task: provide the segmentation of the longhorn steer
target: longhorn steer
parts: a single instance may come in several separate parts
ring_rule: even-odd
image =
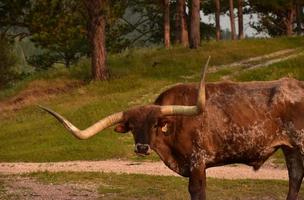
[[[135,153],[145,155],[149,154],[150,148],[154,150],[168,167],[182,176],[189,177],[189,190],[192,200],[201,200],[206,199],[205,189],[206,183],[206,175],[205,170],[210,167],[219,166],[232,163],[242,163],[252,166],[256,171],[279,147],[283,150],[287,165],[289,176],[289,185],[288,200],[294,200],[298,198],[298,194],[304,174],[304,83],[290,78],[286,78],[275,81],[242,83],[226,82],[204,84],[204,72],[200,84],[183,84],[177,85],[160,94],[153,105],[141,106],[108,116],[85,130],[81,131],[57,113],[47,108],[41,107],[54,116],[79,139],[86,139],[96,134],[109,126],[116,125],[115,131],[121,133],[132,132],[135,142]]]

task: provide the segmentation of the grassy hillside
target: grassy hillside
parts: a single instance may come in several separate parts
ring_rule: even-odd
[[[130,134],[118,134],[109,129],[87,141],[78,141],[69,134],[51,117],[37,108],[38,103],[52,108],[65,116],[78,126],[84,128],[111,113],[126,109],[131,106],[151,103],[156,96],[167,87],[178,82],[192,82],[198,80],[200,69],[210,54],[212,56],[211,65],[222,65],[253,57],[268,54],[280,50],[304,46],[304,38],[295,37],[293,38],[281,38],[266,40],[252,40],[215,42],[205,43],[199,50],[192,50],[176,47],[169,50],[161,49],[131,49],[120,54],[110,55],[109,60],[112,76],[111,80],[106,82],[89,82],[88,78],[90,73],[88,60],[84,60],[70,70],[59,66],[46,72],[41,72],[17,84],[13,87],[0,92],[0,161],[36,161],[40,162],[70,160],[96,160],[114,158],[134,158],[132,138]],[[243,81],[256,80],[267,80],[276,79],[288,75],[304,80],[304,56],[300,56],[265,68],[236,73],[231,79]],[[234,71],[230,69],[222,69],[215,73],[208,74],[206,78],[210,81],[218,80],[224,75],[230,74]]]

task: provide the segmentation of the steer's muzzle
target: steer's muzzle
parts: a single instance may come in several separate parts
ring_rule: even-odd
[[[138,155],[142,156],[149,155],[151,150],[149,145],[147,144],[145,144],[137,143],[135,146],[134,152]]]

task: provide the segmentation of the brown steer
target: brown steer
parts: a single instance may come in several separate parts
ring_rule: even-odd
[[[185,177],[189,177],[189,190],[192,200],[201,200],[206,199],[205,189],[206,183],[206,175],[205,170],[210,167],[219,166],[232,163],[242,163],[252,166],[256,171],[279,147],[283,150],[288,168],[289,178],[289,185],[288,200],[296,200],[304,174],[304,83],[290,78],[286,78],[275,81],[242,83],[226,82],[204,84],[204,72],[200,84],[182,84],[174,86],[161,94],[152,105],[141,106],[108,116],[85,130],[81,131],[57,113],[47,108],[42,108],[54,116],[79,139],[87,139],[108,127],[117,124],[115,131],[123,133],[131,131],[135,141],[135,152],[144,155],[149,154],[150,148],[156,152],[167,166],[177,173]]]

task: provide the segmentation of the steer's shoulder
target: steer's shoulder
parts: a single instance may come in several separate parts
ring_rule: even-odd
[[[198,89],[198,84],[196,83],[188,83],[184,84],[177,84],[167,89],[160,94],[155,101],[154,104],[159,105],[169,105],[173,104],[178,105],[185,105],[193,103],[197,102],[196,101],[196,100]]]

